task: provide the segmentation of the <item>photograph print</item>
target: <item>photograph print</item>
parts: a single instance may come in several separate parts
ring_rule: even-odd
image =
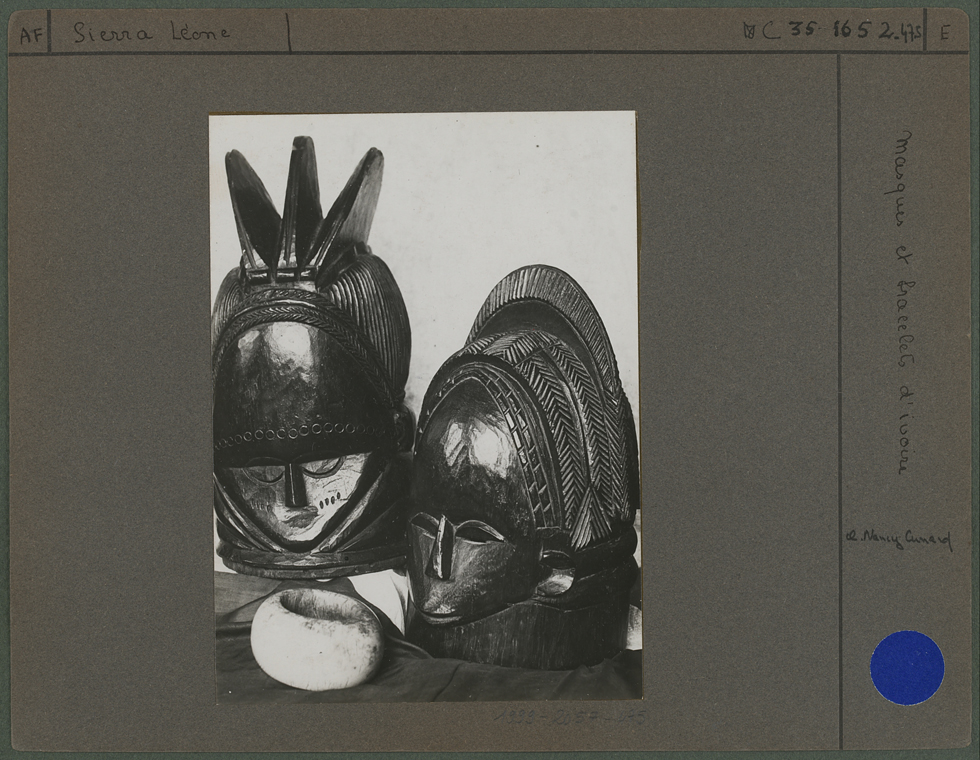
[[[219,115],[210,117],[211,312],[217,703],[641,699],[642,625],[640,533],[636,123],[633,111],[427,114]]]

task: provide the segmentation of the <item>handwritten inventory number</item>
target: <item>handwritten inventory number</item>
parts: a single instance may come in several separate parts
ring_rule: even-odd
[[[636,710],[619,710],[613,715],[604,715],[596,711],[579,710],[575,711],[559,709],[546,713],[538,710],[511,709],[505,710],[494,717],[493,721],[508,724],[538,725],[542,724],[557,725],[590,724],[606,722],[637,726],[643,725],[647,720],[647,713],[646,709]]]
[[[831,34],[836,38],[850,38],[863,39],[871,36],[880,39],[891,39],[909,44],[922,38],[922,28],[920,24],[905,23],[895,24],[885,21],[878,22],[877,30],[874,22],[868,20],[852,25],[849,19],[834,21],[832,26],[822,26],[816,21],[787,21],[784,26],[778,22],[770,20],[762,26],[761,36],[766,39],[774,40],[786,37],[810,37],[816,34]],[[757,28],[755,24],[743,23],[743,33],[746,38],[753,39]]]

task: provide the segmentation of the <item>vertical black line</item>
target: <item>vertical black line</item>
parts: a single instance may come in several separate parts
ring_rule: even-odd
[[[51,27],[52,27],[52,14],[51,10],[47,10],[46,14],[47,16],[47,52],[52,53]]]
[[[922,13],[922,50],[927,52],[927,8],[923,8]]]
[[[287,43],[288,51],[292,53],[291,40],[291,33],[288,12],[285,15],[286,20],[287,32]]]
[[[841,105],[841,57],[838,53],[837,58],[837,248],[837,380],[838,451],[837,453],[838,497],[838,629],[839,649],[838,653],[839,707],[839,748],[843,751],[844,745],[843,720],[844,716],[843,699],[843,614],[842,609],[843,587],[843,518],[842,507],[843,503],[842,412],[842,128]]]

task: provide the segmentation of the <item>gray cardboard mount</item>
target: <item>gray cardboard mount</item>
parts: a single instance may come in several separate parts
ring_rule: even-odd
[[[878,749],[963,747],[971,741],[971,556],[970,21],[960,10],[901,8],[850,10],[421,10],[25,11],[12,14],[8,31],[11,736],[14,749],[94,751],[217,751]],[[215,702],[210,420],[208,116],[213,113],[305,113],[623,110],[636,111],[641,243],[639,261],[644,641],[642,702],[550,704],[572,719],[519,723],[498,719],[507,703],[216,706]],[[878,694],[868,671],[873,648],[889,633],[912,629],[929,635],[944,654],[945,678],[934,696],[913,708],[896,705]],[[934,534],[946,543],[910,542]],[[644,721],[617,719],[643,710]]]

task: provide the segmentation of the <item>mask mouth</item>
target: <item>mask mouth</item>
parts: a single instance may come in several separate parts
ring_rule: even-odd
[[[317,507],[312,505],[308,506],[285,507],[286,514],[281,520],[281,522],[291,528],[304,529],[308,528],[322,515],[323,511]]]
[[[467,616],[457,613],[438,613],[428,612],[420,608],[416,609],[421,618],[426,622],[433,625],[445,625],[464,621]]]
[[[511,602],[501,602],[487,609],[459,612],[429,612],[420,607],[416,607],[416,615],[428,625],[437,627],[449,625],[464,625],[486,619],[502,612],[507,609],[520,604],[527,600]]]

